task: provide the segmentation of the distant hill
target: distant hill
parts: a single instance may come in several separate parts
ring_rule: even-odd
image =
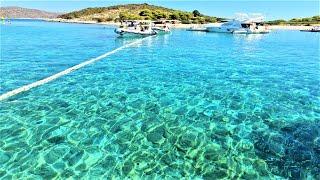
[[[285,20],[278,20],[268,21],[267,24],[274,25],[288,25],[286,24],[293,25],[305,25],[320,24],[320,17],[319,15],[317,16],[310,17],[304,18],[294,18],[287,21]]]
[[[0,10],[0,17],[11,18],[55,18],[60,14],[49,12],[33,9],[24,8],[18,7],[1,7]]]
[[[119,5],[106,7],[88,8],[78,11],[71,12],[66,14],[60,15],[59,18],[68,19],[75,19],[85,21],[91,21],[106,22],[110,21],[133,20],[156,20],[161,19],[174,20],[178,20],[182,22],[187,24],[194,23],[205,23],[216,22],[220,20],[220,18],[208,16],[202,14],[196,10],[192,12],[188,12],[184,11],[171,9],[163,7],[146,4],[129,4],[125,5]]]

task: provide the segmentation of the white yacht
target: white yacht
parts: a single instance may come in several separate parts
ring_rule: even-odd
[[[241,34],[258,34],[269,33],[270,31],[263,21],[263,17],[261,16],[253,18],[249,18],[249,16],[244,17],[246,18],[242,18],[234,19],[225,23],[219,24],[212,26],[207,27],[207,31],[210,32],[230,33]]]
[[[153,30],[152,27],[152,22],[150,21],[123,21],[125,22],[121,22],[121,26],[115,29],[115,33],[116,33],[122,36],[125,35],[138,35],[145,36],[156,35],[157,33],[157,31]]]
[[[225,23],[221,23],[210,26],[205,29],[209,32],[226,33],[232,33],[236,30],[239,30],[241,27],[241,22],[237,20],[233,20],[229,21]]]

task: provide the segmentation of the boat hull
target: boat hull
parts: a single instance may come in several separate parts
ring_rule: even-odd
[[[299,30],[302,32],[320,32],[320,30]]]
[[[157,33],[157,32],[152,30],[150,31],[143,31],[131,30],[120,28],[116,28],[114,31],[115,33],[120,35],[121,36],[149,36],[156,35]]]
[[[207,32],[223,33],[233,33],[233,31],[234,31],[238,28],[231,28],[217,27],[207,27],[206,31],[207,29]]]
[[[215,27],[208,27],[207,30],[207,32],[224,33],[242,34],[265,34],[270,32],[270,30],[260,30],[254,31],[242,28],[231,28]]]
[[[190,28],[186,30],[189,31],[194,31],[207,32],[208,31],[207,28]]]
[[[233,31],[234,34],[265,34],[270,33],[270,30],[261,30],[253,31],[245,29],[241,29]]]
[[[163,34],[166,33],[170,33],[171,32],[169,28],[162,28],[158,27],[154,27],[151,29],[155,31],[159,34],[159,33]]]

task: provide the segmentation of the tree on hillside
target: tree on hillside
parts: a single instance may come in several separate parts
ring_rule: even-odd
[[[169,18],[172,20],[178,20],[179,18],[179,14],[175,13],[171,14],[170,13]]]
[[[316,21],[320,22],[320,16],[313,16],[312,19],[314,21]]]
[[[196,17],[201,16],[201,13],[197,10],[195,10],[192,12],[194,17]]]
[[[152,16],[152,14],[150,10],[146,9],[147,10],[143,10],[138,14],[141,16]]]

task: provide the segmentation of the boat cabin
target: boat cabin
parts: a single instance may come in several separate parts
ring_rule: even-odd
[[[137,30],[144,31],[148,30],[152,27],[152,23],[151,21],[143,20],[123,20],[125,21],[121,21],[120,29],[121,28],[125,28]]]

